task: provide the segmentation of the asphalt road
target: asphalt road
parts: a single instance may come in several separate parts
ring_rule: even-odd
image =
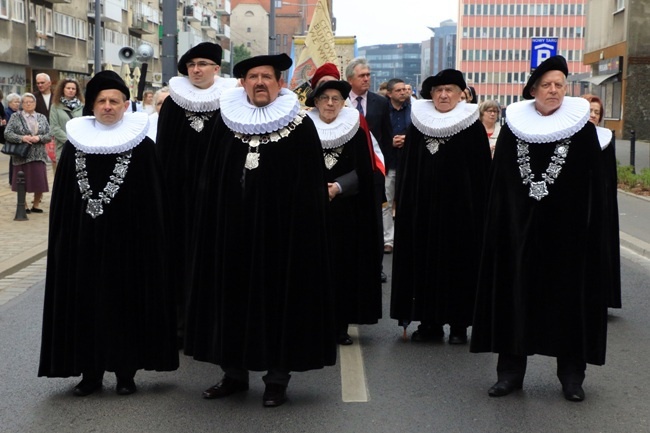
[[[0,432],[337,432],[400,432],[605,432],[609,433],[650,432],[650,376],[646,370],[650,353],[650,296],[647,283],[650,279],[650,261],[623,250],[622,270],[624,309],[611,311],[607,364],[602,367],[588,366],[585,388],[587,398],[582,404],[564,401],[555,372],[555,359],[535,355],[530,360],[523,391],[498,399],[488,397],[487,390],[494,382],[496,357],[490,354],[470,354],[467,346],[451,346],[445,343],[417,344],[402,340],[402,330],[388,316],[389,284],[384,284],[385,318],[377,325],[359,327],[360,343],[369,400],[361,403],[343,403],[340,365],[317,371],[293,374],[289,389],[290,402],[278,408],[263,408],[261,402],[263,387],[259,372],[251,376],[251,391],[224,400],[208,402],[200,397],[201,391],[217,381],[221,375],[217,367],[182,357],[180,370],[169,373],[139,372],[136,378],[140,391],[132,396],[117,396],[114,392],[115,378],[106,374],[103,392],[84,398],[73,397],[70,391],[79,379],[49,379],[36,377],[39,353],[43,289],[42,282],[0,308],[0,369],[2,380],[0,388]],[[385,268],[390,274],[390,256],[386,256]]]

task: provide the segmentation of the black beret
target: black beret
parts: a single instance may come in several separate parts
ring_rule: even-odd
[[[536,82],[547,72],[555,70],[561,71],[565,76],[568,76],[568,67],[565,58],[559,55],[556,55],[548,58],[537,67],[530,76],[523,90],[522,94],[523,98],[529,100],[535,98],[531,95],[530,91]]]
[[[318,85],[306,100],[305,105],[311,107],[315,107],[314,99],[321,95],[325,90],[330,89],[335,89],[339,91],[344,99],[347,99],[351,90],[351,85],[346,81],[334,80],[330,80]]]
[[[431,91],[434,87],[442,85],[453,84],[457,85],[463,91],[466,87],[466,83],[461,72],[454,69],[444,69],[434,76],[431,76],[424,80],[420,94],[425,99],[432,99],[431,95]]]
[[[115,72],[111,70],[105,70],[98,73],[87,83],[85,95],[85,103],[82,115],[93,115],[93,106],[98,94],[103,90],[114,89],[118,90],[124,94],[128,101],[130,98],[130,91],[121,77]]]
[[[241,61],[235,65],[233,71],[235,78],[244,78],[247,72],[251,69],[260,66],[271,66],[277,70],[284,71],[290,68],[293,63],[290,57],[283,53],[276,55],[261,55],[246,59]]]
[[[188,75],[187,63],[196,58],[205,58],[214,61],[217,65],[221,65],[222,57],[222,48],[217,44],[209,42],[203,42],[191,48],[184,54],[183,54],[178,63],[178,71],[184,75]]]

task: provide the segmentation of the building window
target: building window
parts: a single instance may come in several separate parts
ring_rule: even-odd
[[[249,49],[251,46],[251,42],[247,42],[246,45]]]
[[[249,27],[248,26],[246,31],[247,33],[251,33],[251,28]]]
[[[625,0],[615,0],[616,2],[616,11],[620,11],[624,9],[625,7]]]
[[[25,5],[24,0],[14,0],[13,4],[13,8],[12,19],[14,21],[24,23],[25,21]]]
[[[8,19],[9,15],[9,11],[8,2],[10,0],[0,0],[0,18],[3,18]]]

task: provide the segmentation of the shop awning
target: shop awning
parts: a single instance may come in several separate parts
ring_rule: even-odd
[[[579,81],[584,82],[588,82],[592,84],[599,85],[612,78],[617,76],[619,74],[617,73],[613,73],[611,74],[599,75],[585,78]]]

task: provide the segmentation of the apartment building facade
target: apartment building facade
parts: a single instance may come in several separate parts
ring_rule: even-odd
[[[481,101],[488,99],[497,100],[504,107],[521,99],[522,90],[531,72],[531,57],[532,39],[537,38],[557,38],[557,54],[563,55],[567,59],[570,75],[569,95],[579,95],[586,91],[587,83],[582,80],[589,76],[590,67],[583,65],[584,40],[586,21],[586,0],[459,0],[459,26],[457,38],[457,66],[465,75],[468,85],[475,87]]]
[[[42,72],[48,73],[54,84],[64,77],[74,77],[84,85],[95,70],[95,0],[0,0],[0,88],[6,94],[10,92],[22,93],[35,90],[35,74]],[[162,12],[162,0],[100,0],[101,69],[122,70],[122,61],[119,55],[120,50],[125,47],[136,48],[143,44],[151,45],[154,57],[148,61],[147,87],[162,86],[161,62]],[[224,58],[229,58],[229,28],[230,0],[197,1],[183,0],[173,0],[176,11],[178,35],[178,50],[181,54],[192,46],[204,41],[219,42],[225,49]],[[130,69],[139,65],[133,61]]]

